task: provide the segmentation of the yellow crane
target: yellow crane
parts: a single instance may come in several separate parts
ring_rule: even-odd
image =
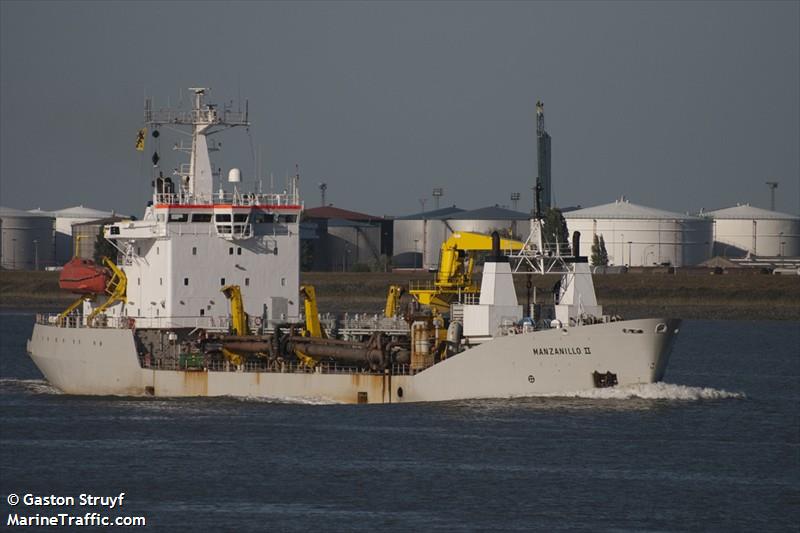
[[[315,289],[312,285],[302,285],[299,291],[304,300],[304,308],[306,327],[303,336],[307,337],[326,338],[325,333],[321,326]],[[302,363],[309,367],[314,367],[316,363],[315,359],[304,353],[299,349],[295,348],[294,353]]]
[[[230,302],[231,314],[231,327],[234,333],[238,336],[246,336],[250,334],[248,323],[248,315],[244,310],[243,299],[240,287],[237,285],[227,285],[222,287],[221,291]],[[244,360],[244,356],[226,348],[222,349],[223,354],[229,361],[238,366],[243,364]]]
[[[127,303],[126,293],[127,287],[127,278],[123,271],[112,261],[107,257],[103,256],[101,262],[107,269],[110,274],[104,288],[104,293],[107,299],[98,306],[94,308],[87,318],[86,322],[88,327],[92,327],[94,320],[108,308],[114,304],[120,301]],[[57,323],[62,326],[66,324],[67,319],[84,301],[94,301],[98,294],[83,294],[73,302],[58,316]],[[80,240],[80,236],[77,236],[76,242]]]
[[[310,285],[304,285],[299,288],[300,293],[304,298],[304,307],[306,326],[306,336],[321,338],[325,338],[326,336],[321,326],[316,296],[315,288]]]
[[[123,271],[112,261],[107,257],[103,256],[102,262],[111,272],[111,276],[106,285],[105,291],[107,297],[106,301],[92,311],[87,318],[87,325],[91,326],[94,318],[100,314],[113,304],[119,301],[127,303],[126,293],[127,285],[127,278]]]
[[[400,285],[390,285],[387,295],[387,298],[385,306],[384,315],[387,318],[393,318],[398,315],[400,304],[400,300],[404,292],[404,288]]]
[[[237,285],[226,285],[220,290],[231,303],[231,325],[234,333],[241,336],[250,335],[248,324],[248,316],[244,309],[242,296],[240,287]]]
[[[476,294],[480,293],[480,288],[472,279],[475,257],[476,253],[482,251],[488,251],[492,249],[492,236],[483,234],[470,232],[456,232],[441,245],[440,253],[439,268],[432,287],[424,287],[412,288],[409,292],[421,304],[432,308],[438,311],[448,311],[452,301],[462,294]],[[500,238],[500,249],[504,251],[513,251],[520,250],[524,247],[524,243],[517,240]]]

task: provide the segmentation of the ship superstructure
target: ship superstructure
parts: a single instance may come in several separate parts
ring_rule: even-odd
[[[298,317],[299,218],[302,208],[295,177],[289,181],[287,190],[279,193],[244,192],[240,190],[241,172],[236,167],[229,170],[226,191],[219,175],[213,171],[209,154],[209,136],[228,128],[249,125],[248,113],[220,109],[205,102],[206,88],[193,88],[193,108],[189,111],[153,110],[150,99],[145,103],[145,124],[155,133],[163,126],[191,128],[191,146],[176,148],[188,152],[189,160],[167,177],[155,176],[153,198],[141,220],[113,224],[105,228],[105,237],[118,246],[121,267],[128,279],[127,300],[109,308],[106,313],[110,319],[122,318],[133,320],[138,328],[194,327],[221,329],[227,327],[228,303],[220,293],[222,286],[233,284],[240,285],[248,294],[244,309],[249,315],[269,321],[286,321]],[[93,303],[86,303],[85,314],[90,314]],[[218,190],[213,189],[215,179],[219,184]]]
[[[596,299],[589,266],[578,247],[579,236],[573,237],[573,248],[543,240],[540,180],[527,242],[464,232],[454,234],[442,247],[441,269],[430,286],[410,288],[416,301],[399,317],[401,287],[391,286],[384,316],[320,320],[314,287],[299,287],[299,219],[302,209],[295,176],[281,193],[242,192],[240,170],[231,167],[224,184],[208,156],[215,147],[208,137],[227,128],[249,125],[247,113],[205,104],[206,89],[196,87],[191,111],[153,110],[149,100],[145,106],[145,122],[156,137],[161,129],[189,128],[191,146],[176,145],[190,160],[167,177],[158,169],[153,181],[153,198],[141,220],[120,222],[106,227],[104,236],[118,248],[117,259],[104,258],[101,264],[75,259],[62,275],[62,286],[80,295],[76,302],[59,315],[38,315],[27,351],[50,383],[67,393],[174,396],[252,396],[288,399],[313,398],[352,403],[431,401],[567,393],[589,388],[658,381],[662,378],[680,321],[663,318],[626,321],[604,314]],[[556,300],[547,312],[539,305],[522,306],[517,299],[514,275],[561,274]],[[476,253],[487,253],[479,286],[471,279]]]

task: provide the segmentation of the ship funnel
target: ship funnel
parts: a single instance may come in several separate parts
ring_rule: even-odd
[[[495,231],[491,233],[492,241],[492,248],[491,255],[487,257],[486,262],[492,262],[497,263],[504,262],[508,262],[508,258],[502,254],[500,247],[500,237],[499,232]]]
[[[236,168],[231,168],[228,174],[228,182],[231,183],[240,183],[241,181],[241,174],[240,169]]]

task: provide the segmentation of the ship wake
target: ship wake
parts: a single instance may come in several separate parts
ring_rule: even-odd
[[[226,396],[230,399],[242,402],[262,403],[285,404],[314,405],[336,405],[341,403],[334,400],[322,397],[265,397],[243,396]]]
[[[558,393],[541,395],[549,397],[567,397],[593,399],[621,400],[632,399],[691,401],[727,399],[742,399],[746,398],[745,394],[706,387],[697,387],[659,382],[655,383],[629,385],[614,387],[593,389],[568,393]]]
[[[0,393],[11,392],[25,392],[35,394],[49,394],[58,395],[63,393],[51,385],[44,379],[29,379],[7,378],[0,378]]]

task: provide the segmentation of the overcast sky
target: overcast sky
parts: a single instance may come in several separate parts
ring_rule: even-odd
[[[177,103],[180,88],[206,86],[216,102],[249,97],[252,129],[221,133],[223,151],[215,156],[216,167],[241,167],[245,182],[255,180],[254,153],[261,153],[263,176],[273,173],[276,186],[299,164],[305,205],[320,205],[319,182],[328,183],[328,203],[377,215],[419,212],[421,197],[432,207],[431,188],[444,187],[443,204],[469,208],[510,203],[511,192],[522,192],[521,211],[531,208],[530,190],[535,176],[535,101],[544,100],[546,125],[553,138],[552,176],[557,205],[602,205],[624,194],[635,203],[681,212],[724,207],[746,202],[769,208],[767,181],[779,181],[776,210],[800,213],[800,2],[511,2],[430,3],[242,2],[20,2],[0,1],[0,204],[9,207],[55,209],[78,204],[140,216],[150,195],[151,137],[144,155],[133,150],[145,93],[154,97],[156,106]],[[161,160],[169,170],[176,159],[164,134]]]

